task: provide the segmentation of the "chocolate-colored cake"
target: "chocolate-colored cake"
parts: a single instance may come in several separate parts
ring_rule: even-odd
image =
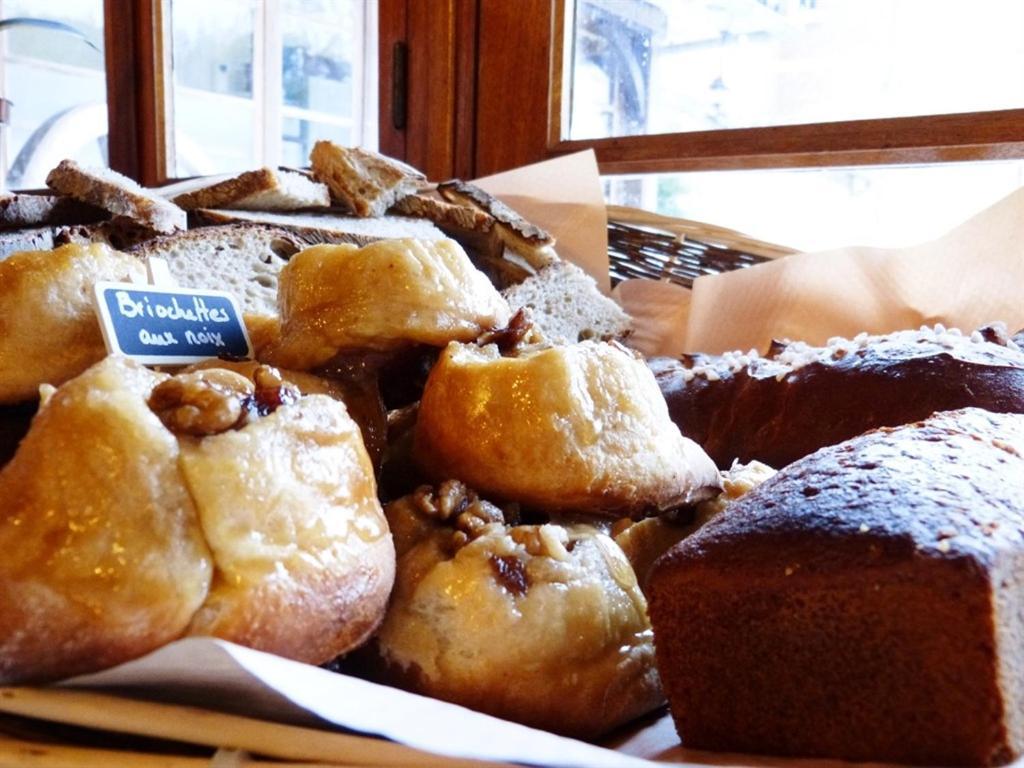
[[[872,432],[805,457],[762,484],[658,561],[649,581],[649,600],[660,674],[683,745],[703,749],[938,765],[1003,764],[1017,757],[1024,746],[1024,416],[969,409],[935,415],[921,423]]]

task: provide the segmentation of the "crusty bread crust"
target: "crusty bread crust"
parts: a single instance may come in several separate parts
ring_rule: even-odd
[[[823,449],[787,467],[742,498],[658,561],[647,586],[659,668],[683,744],[699,749],[926,765],[983,765],[1010,762],[1024,749],[1024,688],[1020,681],[1024,628],[1020,607],[1024,591],[1024,416],[968,409],[937,414],[922,423],[883,429]]]
[[[832,445],[878,426],[894,426],[925,418],[933,412],[973,406],[1000,412],[1024,413],[1024,351],[978,334],[973,338],[941,329],[926,329],[833,342],[832,346],[817,348],[799,344],[778,345],[765,356],[735,354],[684,361],[661,358],[650,361],[673,418],[684,433],[701,444],[722,469],[734,461],[758,460],[779,468],[825,445]]]
[[[101,209],[67,197],[43,194],[1,194],[0,199],[0,230],[55,225],[91,224],[107,218],[109,214]]]
[[[311,152],[310,161],[316,178],[327,184],[334,199],[345,205],[358,217],[380,216],[400,199],[415,192],[426,179],[423,175],[406,165],[387,157],[358,147],[346,148],[328,141],[318,141]]]
[[[238,176],[173,198],[173,202],[185,210],[200,208],[221,208],[251,210],[289,210],[312,207],[327,207],[331,203],[327,186],[310,180],[301,174],[262,168],[242,173]]]
[[[528,222],[504,203],[477,186],[460,180],[451,180],[438,185],[438,192],[448,201],[468,206],[487,213],[495,219],[495,230],[506,247],[526,260],[535,271],[560,260],[553,249],[555,238],[545,230]]]
[[[489,213],[474,207],[455,204],[423,194],[414,194],[397,201],[391,209],[395,212],[405,215],[429,219],[446,232],[489,234],[493,230],[495,219]]]
[[[186,215],[182,209],[151,191],[143,188],[129,178],[109,169],[85,169],[72,160],[64,160],[47,175],[47,185],[60,193],[108,211],[114,216],[128,218],[161,233],[169,233],[186,228]]]

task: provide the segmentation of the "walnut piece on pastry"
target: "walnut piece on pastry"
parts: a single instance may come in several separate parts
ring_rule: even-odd
[[[321,395],[302,396],[269,368],[259,368],[251,378],[219,368],[172,376],[151,372],[123,358],[110,356],[48,397],[12,461],[0,471],[0,496],[7,504],[0,516],[0,539],[9,554],[0,564],[0,682],[42,681],[100,669],[139,656],[184,634],[208,634],[310,663],[323,663],[363,642],[383,617],[394,574],[394,551],[359,430],[340,402]]]
[[[107,355],[102,335],[94,310],[92,287],[98,281],[124,281],[145,276],[145,266],[135,258],[100,244],[81,245],[69,244],[51,251],[31,251],[15,254],[0,262],[0,403],[13,403],[35,399],[40,385],[47,383],[57,385],[79,374]]]
[[[419,344],[441,347],[453,340],[471,341],[484,331],[504,325],[511,315],[508,305],[484,275],[475,268],[459,245],[452,240],[430,241],[401,239],[380,241],[360,248],[346,245],[319,245],[295,255],[281,273],[278,301],[282,320],[280,341],[266,349],[263,357],[273,365],[305,371],[324,364],[340,353],[367,350],[388,351]]]
[[[420,468],[435,480],[456,476],[487,495],[548,511],[579,511],[611,515],[639,516],[710,498],[719,488],[718,470],[697,444],[683,437],[670,419],[658,386],[644,362],[617,344],[587,341],[572,345],[524,350],[516,357],[502,357],[495,346],[449,344],[429,375],[419,410],[413,453]]]
[[[378,373],[369,366],[354,366],[345,376],[338,370],[339,366],[332,366],[331,377],[322,376],[311,373],[274,368],[252,360],[230,360],[210,359],[185,368],[186,372],[217,368],[236,372],[249,379],[278,377],[278,385],[290,385],[296,387],[301,395],[318,394],[326,395],[343,402],[349,414],[359,426],[365,447],[375,467],[379,465],[386,447],[387,417],[378,384]]]
[[[581,738],[593,738],[662,704],[645,601],[627,560],[611,539],[588,526],[530,525],[506,526],[500,510],[452,480],[435,490],[427,487],[388,506],[386,513],[397,529],[403,531],[396,585],[387,617],[367,650],[377,656],[369,663],[383,681],[511,720]]]

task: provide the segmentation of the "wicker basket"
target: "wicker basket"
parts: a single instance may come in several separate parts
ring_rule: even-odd
[[[667,280],[690,288],[697,277],[743,268],[794,253],[794,249],[757,240],[735,231],[698,222],[664,216],[633,208],[608,205],[609,272],[613,285],[630,278]]]

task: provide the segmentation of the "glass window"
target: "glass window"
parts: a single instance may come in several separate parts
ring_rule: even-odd
[[[7,188],[44,188],[46,173],[67,156],[87,165],[107,166],[107,118],[104,43],[103,0],[1,0],[0,19],[32,19],[6,27],[0,33],[2,98],[8,103],[8,123],[0,126],[0,164]]]
[[[327,138],[348,144],[376,147],[376,0],[220,0],[172,0],[175,162],[174,175],[185,176],[234,172],[262,165],[307,166],[309,152],[316,139]]]
[[[992,110],[1024,106],[1024,4],[1016,0],[973,0],[969,2],[936,2],[932,0],[569,0],[572,46],[569,124],[566,138],[576,139],[837,121]]]
[[[608,201],[735,229],[756,238],[803,250],[821,250],[850,245],[893,247],[911,245],[932,240],[1024,184],[1024,160],[898,166],[725,171],[605,177]]]

